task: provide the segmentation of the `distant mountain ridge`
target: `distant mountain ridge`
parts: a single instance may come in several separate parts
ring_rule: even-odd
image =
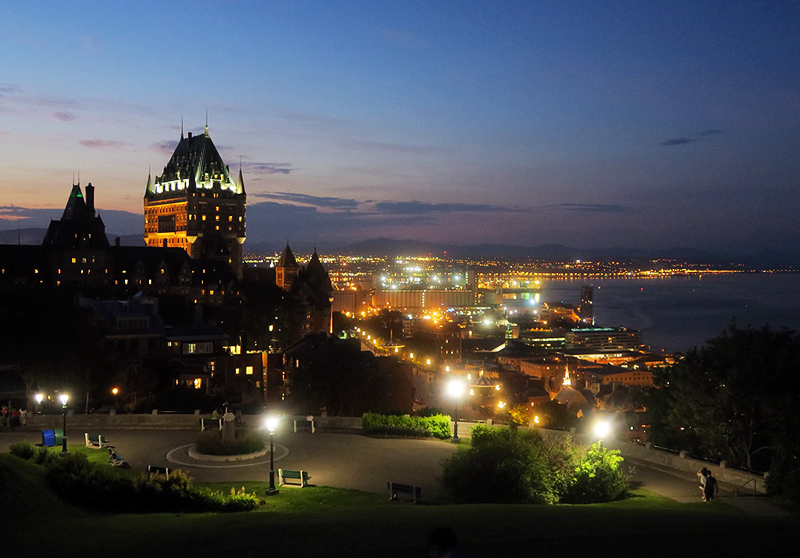
[[[719,265],[742,264],[758,269],[800,269],[800,255],[786,251],[773,250],[734,255],[728,254],[719,254],[704,250],[686,247],[677,247],[665,249],[650,249],[617,247],[582,249],[556,244],[547,244],[535,246],[525,246],[498,244],[461,245],[422,241],[381,238],[374,238],[334,248],[320,247],[321,252],[344,255],[397,257],[402,256],[444,256],[452,258],[485,258],[563,260],[585,259],[590,260],[642,260],[662,258],[672,258],[690,262]],[[27,228],[12,230],[0,230],[0,244],[40,244],[46,233],[47,228]],[[257,242],[245,242],[244,249],[245,254],[265,254],[280,253],[285,243]],[[118,235],[122,246],[144,246],[142,234],[117,235],[106,233],[112,246]],[[297,253],[311,253],[315,246],[299,243],[291,246]]]

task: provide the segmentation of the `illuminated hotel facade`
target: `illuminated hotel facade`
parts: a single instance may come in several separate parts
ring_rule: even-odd
[[[144,196],[144,239],[148,247],[175,247],[184,249],[192,259],[206,257],[228,263],[237,275],[241,277],[242,259],[242,246],[246,237],[246,196],[241,169],[235,182],[213,143],[206,125],[205,134],[193,137],[191,132],[185,137],[181,132],[181,138],[172,156],[160,176],[156,175],[153,181],[149,175]]]

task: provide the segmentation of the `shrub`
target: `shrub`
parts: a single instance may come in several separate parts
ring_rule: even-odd
[[[785,451],[783,452],[778,452],[766,477],[765,482],[767,493],[772,496],[777,495],[781,495],[800,503],[800,459],[798,459],[798,455],[791,451]]]
[[[447,501],[458,503],[556,503],[560,496],[569,470],[570,456],[563,445],[556,444],[550,445],[535,431],[520,432],[478,425],[472,429],[472,446],[469,450],[455,454],[445,462],[441,479],[441,495]]]
[[[374,413],[367,413],[362,420],[362,427],[365,433],[403,436],[428,437],[432,436],[443,439],[450,437],[450,417],[446,415],[435,415],[424,417],[412,417],[404,415],[386,415]]]
[[[599,441],[590,446],[575,468],[574,479],[569,485],[562,501],[566,503],[597,503],[623,499],[627,493],[628,483],[619,466],[623,460],[618,450],[611,450],[602,446]]]
[[[34,456],[36,452],[36,447],[32,444],[28,442],[23,441],[12,444],[9,448],[9,452],[14,455],[22,459],[31,460]]]
[[[257,432],[246,432],[231,441],[224,441],[219,431],[205,431],[199,435],[196,441],[196,447],[199,452],[203,454],[214,455],[239,455],[252,453],[260,451],[265,448],[265,442],[263,436]]]
[[[103,511],[116,512],[230,512],[251,510],[258,506],[258,499],[253,495],[242,493],[228,496],[202,488],[194,487],[188,474],[181,471],[171,472],[168,480],[164,475],[138,476],[119,475],[110,468],[90,463],[83,454],[63,456],[48,468],[46,478],[52,489],[62,497],[72,503]]]

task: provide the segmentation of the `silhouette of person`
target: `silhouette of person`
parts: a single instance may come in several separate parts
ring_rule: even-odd
[[[428,551],[430,558],[466,558],[458,549],[458,544],[456,535],[449,527],[441,527],[433,530],[429,535],[427,542]]]

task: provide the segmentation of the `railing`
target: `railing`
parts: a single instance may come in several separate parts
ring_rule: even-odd
[[[757,478],[754,477],[747,481],[745,483],[734,489],[734,497],[738,499],[738,491],[746,486],[751,483],[753,484],[753,491],[752,495],[754,498],[758,495],[756,494],[757,482]]]

